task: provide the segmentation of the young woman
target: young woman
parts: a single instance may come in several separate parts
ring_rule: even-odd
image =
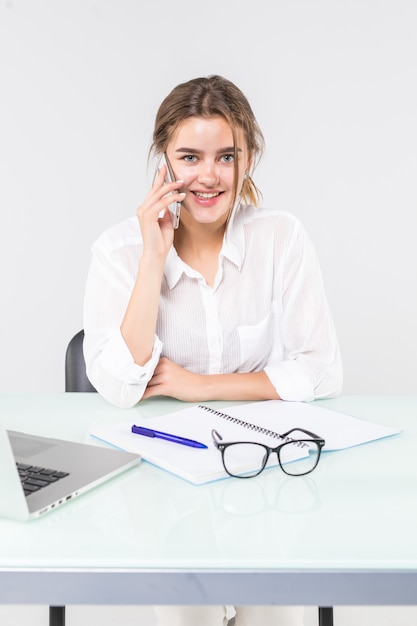
[[[321,275],[314,249],[298,218],[277,209],[257,209],[259,193],[251,177],[263,151],[263,136],[246,97],[233,83],[217,75],[178,84],[162,103],[156,115],[151,156],[164,158],[171,167],[175,182],[166,182],[167,165],[161,165],[151,189],[133,217],[108,230],[95,242],[85,295],[84,348],[88,376],[99,393],[117,406],[130,407],[144,398],[163,395],[186,401],[275,399],[305,401],[338,395],[342,384],[342,368],[336,335],[323,288]],[[222,607],[194,608],[176,608],[156,608],[160,624],[221,625],[226,618]],[[302,624],[298,609],[249,607],[237,611],[236,626],[266,624]],[[168,203],[181,203],[180,225],[175,230]]]

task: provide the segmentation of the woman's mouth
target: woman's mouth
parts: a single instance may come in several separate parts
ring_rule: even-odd
[[[217,197],[223,192],[192,192],[196,197],[201,199],[204,200],[209,200]]]

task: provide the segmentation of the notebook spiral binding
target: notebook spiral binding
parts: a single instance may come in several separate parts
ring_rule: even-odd
[[[291,437],[284,437],[278,433],[274,431],[264,428],[241,419],[232,416],[207,406],[203,405],[198,405],[198,408],[202,409],[206,411],[222,418],[230,422],[238,425],[258,433],[264,434],[273,438],[278,439],[286,443],[295,442]],[[295,441],[296,445],[303,447],[307,445],[301,442]]]

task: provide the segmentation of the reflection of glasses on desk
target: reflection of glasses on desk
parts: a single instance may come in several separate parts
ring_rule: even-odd
[[[260,515],[304,515],[308,513],[312,514],[322,507],[318,488],[314,478],[311,474],[303,477],[296,481],[292,480],[292,476],[283,475],[282,480],[277,480],[275,472],[265,472],[249,481],[222,481],[216,482],[211,494],[216,511],[230,515],[242,517],[256,517]]]
[[[312,472],[318,464],[322,449],[326,441],[311,432],[300,428],[293,428],[280,436],[285,442],[274,448],[255,442],[223,442],[222,437],[216,430],[212,429],[213,444],[221,452],[224,469],[231,476],[241,478],[249,478],[259,475],[265,468],[271,453],[276,453],[279,465],[286,474],[292,476],[301,476]],[[304,438],[296,438],[289,436],[296,432],[302,433]],[[304,453],[300,457],[300,448]]]

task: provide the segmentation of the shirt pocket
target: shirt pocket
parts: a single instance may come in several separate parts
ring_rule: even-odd
[[[240,371],[260,371],[266,366],[273,344],[273,324],[274,316],[272,310],[262,321],[254,325],[246,325],[237,327],[240,346]]]

